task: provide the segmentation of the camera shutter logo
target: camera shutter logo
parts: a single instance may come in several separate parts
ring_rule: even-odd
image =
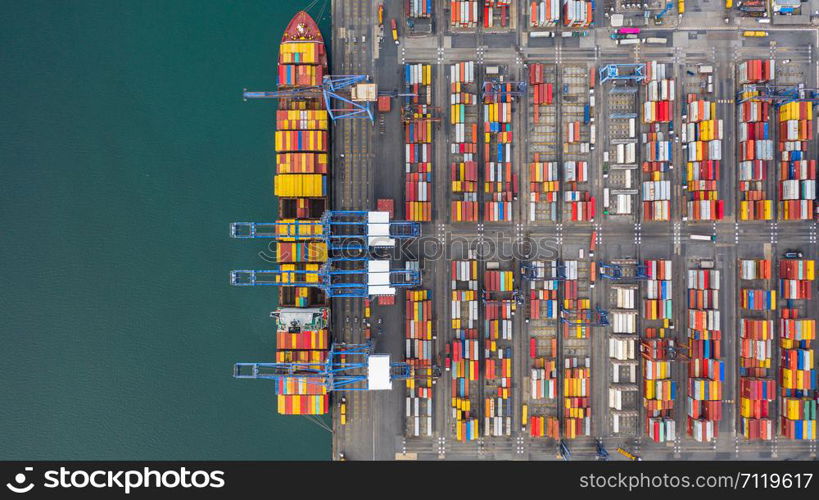
[[[29,483],[24,485],[27,479],[25,473],[18,473],[14,476],[14,480],[16,484],[8,483],[6,485],[8,489],[15,493],[26,493],[30,491],[35,487],[34,483]],[[25,472],[33,472],[33,467],[25,467]]]

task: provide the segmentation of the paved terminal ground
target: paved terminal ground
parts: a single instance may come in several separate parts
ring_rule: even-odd
[[[376,0],[333,0],[332,73],[370,75],[381,91],[403,91],[404,63],[432,64],[432,100],[441,117],[433,131],[432,221],[421,224],[423,237],[442,245],[444,257],[422,260],[423,288],[431,290],[434,303],[434,356],[441,365],[450,339],[450,260],[467,257],[467,247],[490,242],[503,247],[530,237],[542,243],[532,260],[579,260],[589,266],[589,242],[594,231],[599,239],[594,261],[671,259],[674,271],[673,320],[678,338],[685,337],[687,311],[685,270],[696,268],[702,260],[713,260],[722,274],[719,304],[726,376],[718,438],[710,442],[697,442],[686,434],[686,365],[675,362],[672,376],[678,386],[675,408],[676,440],[659,445],[646,437],[639,378],[616,433],[607,398],[615,366],[609,357],[610,327],[594,327],[585,344],[558,341],[564,357],[575,350],[591,356],[591,435],[566,441],[573,459],[595,459],[595,440],[600,438],[614,460],[627,459],[613,451],[620,447],[649,460],[816,459],[816,441],[794,441],[780,436],[776,417],[771,441],[747,441],[738,430],[738,258],[779,258],[786,249],[800,249],[808,259],[817,259],[816,221],[738,221],[736,67],[746,59],[776,59],[777,82],[817,87],[817,26],[811,23],[819,6],[817,0],[804,3],[802,17],[774,16],[772,24],[761,24],[714,0],[688,0],[685,14],[679,17],[675,6],[659,25],[622,1],[598,1],[593,27],[576,29],[587,36],[562,37],[563,26],[552,27],[556,37],[530,37],[527,1],[512,0],[510,28],[452,30],[449,24],[449,2],[434,0],[431,32],[409,34],[403,0],[384,0],[384,33],[378,28]],[[726,217],[718,222],[698,222],[684,218],[684,152],[682,141],[673,142],[670,222],[644,221],[640,206],[640,169],[635,170],[632,216],[602,215],[604,188],[619,180],[620,171],[603,176],[604,155],[617,141],[612,114],[636,106],[638,134],[649,131],[639,118],[643,91],[632,100],[609,93],[611,82],[595,84],[592,116],[596,125],[595,149],[563,149],[565,129],[579,103],[589,102],[587,74],[609,63],[646,63],[651,60],[669,64],[677,86],[673,121],[678,131],[686,92],[698,92],[715,103],[724,127],[722,166],[718,189]],[[537,129],[532,122],[532,93],[526,91],[513,105],[513,159],[521,195],[512,202],[512,222],[453,222],[450,213],[450,146],[453,130],[449,124],[450,64],[473,60],[478,78],[488,75],[488,67],[499,66],[508,81],[528,81],[528,66],[539,62],[549,68],[548,80],[557,84],[552,129]],[[513,320],[512,354],[511,431],[509,436],[480,436],[473,441],[456,441],[451,396],[451,373],[444,371],[434,386],[431,436],[409,436],[405,420],[406,387],[397,381],[392,391],[346,393],[349,419],[345,426],[334,416],[334,456],[354,460],[492,460],[557,460],[559,442],[550,438],[532,438],[522,419],[522,404],[529,402],[529,325],[520,306]],[[378,113],[374,124],[364,120],[337,121],[333,129],[333,206],[337,209],[375,209],[376,199],[391,198],[396,202],[396,219],[404,218],[404,129],[398,97],[389,113]],[[588,161],[588,181],[581,187],[598,201],[594,221],[572,221],[560,200],[558,220],[530,220],[526,191],[532,152],[542,151],[548,161]],[[383,334],[375,338],[375,351],[392,354],[393,362],[404,359],[404,292],[399,292],[394,306],[372,306],[371,322],[383,317]],[[363,342],[364,303],[358,299],[341,299],[333,301],[334,341]],[[642,37],[666,38],[666,43],[619,45],[610,37],[612,13],[624,13],[624,25],[642,27]],[[614,310],[612,282],[600,280],[588,290],[592,305]],[[707,94],[705,79],[696,72],[701,65],[714,66],[713,91]],[[776,206],[777,173],[770,167],[766,187]],[[816,320],[819,308],[815,297],[802,306]],[[394,44],[389,29],[389,20],[396,18],[400,44]],[[514,270],[516,285],[521,281],[519,260],[504,268]],[[765,30],[767,37],[744,37],[743,30]],[[691,240],[691,235],[716,235],[716,241]],[[421,253],[417,242],[405,248],[414,255]],[[815,136],[807,157],[817,158]],[[588,141],[587,126],[581,140]]]

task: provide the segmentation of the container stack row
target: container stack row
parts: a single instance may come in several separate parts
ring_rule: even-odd
[[[608,388],[609,412],[611,414],[610,429],[614,435],[632,435],[638,427],[639,406],[640,402],[637,375],[639,348],[639,335],[637,326],[639,286],[635,284],[618,283],[613,285],[609,291],[609,304],[613,304],[609,311],[610,327],[608,342],[608,355],[611,366],[612,377]],[[635,265],[637,261],[632,261],[631,265]]]
[[[688,270],[687,277],[688,298],[687,311],[688,326],[687,330],[688,358],[687,432],[696,441],[709,442],[717,438],[722,417],[722,394],[725,377],[725,368],[721,353],[721,329],[719,304],[720,270],[699,268]]]
[[[518,188],[518,176],[517,165],[514,164],[512,146],[513,141],[512,122],[513,103],[512,84],[508,83],[495,84],[495,90],[492,92],[493,83],[485,82],[483,103],[484,161],[484,209],[483,220],[491,222],[511,222],[513,215],[512,211],[513,201],[517,196]]]
[[[529,28],[548,28],[556,26],[560,18],[560,5],[559,0],[538,0],[529,2]]]
[[[645,409],[645,435],[653,441],[660,443],[674,441],[676,437],[674,406],[677,388],[672,376],[672,363],[677,346],[673,328],[672,279],[672,260],[646,260],[643,262],[648,279],[643,282],[643,325],[641,341],[642,370],[643,378],[643,405]]]
[[[760,92],[750,84],[766,83],[774,79],[774,60],[747,60],[738,66],[738,82],[742,85],[738,107],[738,153],[737,157],[739,176],[739,219],[744,221],[757,220],[773,220],[773,203],[771,195],[765,185],[768,178],[771,162],[774,158],[774,149],[769,127],[770,111],[770,103],[759,99]]]
[[[641,188],[642,219],[646,221],[669,221],[671,217],[671,180],[673,133],[673,109],[675,98],[675,85],[670,64],[651,61],[646,66],[645,97],[642,116],[646,131],[642,135],[643,148],[642,163],[643,180]]]
[[[772,316],[777,304],[775,290],[771,290],[772,276],[772,261],[768,259],[741,259],[738,264],[739,272],[740,300],[738,362],[740,382],[739,405],[740,420],[739,431],[747,440],[771,440],[775,431],[773,409],[773,403],[776,398],[776,386],[772,365],[774,341],[774,320]]]
[[[681,138],[686,154],[685,188],[687,193],[686,207],[687,219],[694,221],[711,221],[724,219],[724,201],[719,198],[718,185],[722,160],[723,120],[718,117],[716,103],[702,98],[699,94],[689,94],[687,98],[687,108],[684,114],[684,122],[681,132]]]
[[[433,0],[405,0],[405,13],[407,18],[427,19],[433,16]]]
[[[816,196],[816,160],[808,157],[809,143],[814,139],[813,120],[813,102],[794,101],[779,106],[779,140],[778,151],[780,156],[779,165],[779,218],[786,220],[804,220],[813,219]]]
[[[563,359],[563,438],[573,439],[579,436],[589,436],[591,431],[591,400],[590,395],[591,387],[590,340],[594,313],[591,307],[589,279],[589,262],[585,260],[568,260],[563,263],[564,279],[561,283],[561,308],[560,315],[562,324],[564,352],[573,353]]]
[[[478,193],[478,144],[477,89],[475,77],[475,63],[470,61],[452,64],[450,68],[450,125],[453,131],[449,154],[451,191],[452,195],[450,216],[453,222],[477,222],[479,210]]]
[[[555,66],[532,62],[529,66],[529,100],[531,107],[528,139],[526,143],[529,152],[528,193],[527,218],[531,222],[557,222],[559,218],[560,184],[559,165],[557,161],[556,136],[557,118],[555,100]]]
[[[643,146],[639,145],[638,117],[642,105],[639,96],[640,84],[634,80],[624,82],[611,82],[605,85],[606,112],[608,116],[608,128],[603,135],[604,150],[603,155],[603,213],[607,218],[628,219],[632,222],[636,222],[637,213],[637,197],[640,180],[638,152]]]
[[[528,317],[530,372],[528,398],[527,397],[529,411],[528,430],[531,437],[549,437],[556,440],[560,437],[560,425],[557,410],[557,401],[559,390],[559,363],[557,329],[559,304],[558,299],[559,281],[558,260],[528,262],[524,267],[529,285],[528,294]]]
[[[479,435],[479,421],[480,415],[479,396],[481,350],[478,326],[478,260],[471,259],[451,261],[451,319],[452,341],[448,349],[448,354],[451,360],[451,402],[455,436],[458,441],[468,441],[477,439]]]
[[[516,311],[516,302],[512,297],[515,290],[514,273],[510,270],[500,270],[500,262],[486,262],[486,269],[483,275],[484,292],[483,339],[484,359],[484,436],[511,436],[512,406],[511,390],[512,386],[512,364],[513,316]]]
[[[432,368],[435,349],[433,332],[434,326],[432,317],[433,305],[430,290],[407,290],[406,294],[405,329],[405,361],[409,364],[414,376],[407,379],[406,418],[406,435],[411,436],[432,436],[433,394],[433,383]]]
[[[457,0],[449,2],[450,8],[450,27],[457,29],[474,29],[478,26],[479,14],[479,0]]]
[[[779,331],[780,341],[781,431],[783,436],[795,440],[816,440],[817,385],[813,343],[816,337],[816,319],[807,317],[812,312],[807,305],[812,297],[812,289],[815,278],[815,260],[780,259],[778,268],[779,288],[780,298],[785,300],[785,306],[780,308]]]
[[[483,28],[486,30],[493,30],[514,28],[514,21],[510,15],[510,11],[513,0],[483,0]]]
[[[433,124],[431,83],[432,79],[432,66],[428,64],[405,64],[404,69],[404,79],[407,92],[415,95],[405,98],[409,116],[405,124],[405,214],[406,220],[427,222],[432,220],[432,198]]]
[[[314,363],[316,368],[321,367],[327,359],[330,340],[328,326],[329,308],[317,308],[312,310],[304,310],[311,312],[311,320],[297,322],[295,326],[281,309],[273,313],[276,328],[276,363]],[[278,413],[288,415],[323,415],[329,411],[329,394],[322,378],[283,377],[277,380],[277,405]]]
[[[562,0],[562,6],[563,26],[577,28],[588,27],[592,25],[593,19],[593,12],[594,4],[593,0]]]
[[[562,90],[561,130],[563,150],[563,174],[571,174],[571,179],[564,177],[563,182],[564,220],[575,222],[588,222],[594,220],[596,208],[595,200],[588,188],[589,172],[589,163],[591,159],[590,149],[594,139],[594,126],[590,118],[594,115],[593,102],[594,69],[589,70],[585,65],[570,65],[562,65]]]

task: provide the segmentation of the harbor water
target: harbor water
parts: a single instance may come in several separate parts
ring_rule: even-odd
[[[274,88],[278,44],[285,26],[304,2],[94,1],[57,2],[33,1],[6,4],[0,25],[0,110],[5,124],[0,129],[0,218],[4,230],[0,247],[3,382],[0,386],[0,459],[154,460],[233,459],[330,459],[330,434],[304,418],[277,416],[273,382],[234,380],[231,375],[234,361],[273,361],[275,337],[268,314],[274,305],[273,289],[236,289],[228,284],[228,270],[266,266],[258,254],[266,243],[230,240],[227,225],[236,220],[271,220],[275,212],[272,194],[274,101],[242,102],[242,88],[265,90]],[[329,2],[320,18],[321,2],[310,10],[329,41]]]

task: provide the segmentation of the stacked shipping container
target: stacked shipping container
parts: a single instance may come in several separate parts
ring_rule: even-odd
[[[771,259],[744,259],[739,261],[740,296],[739,361],[740,390],[739,399],[740,426],[739,431],[748,440],[771,440],[774,432],[772,402],[776,397],[776,388],[772,370],[772,354],[774,330],[773,321],[770,316],[776,308],[776,292],[769,289],[772,276]]]
[[[638,409],[633,404],[639,404],[639,397],[634,397],[639,390],[637,383],[637,358],[639,334],[637,328],[637,308],[638,284],[615,284],[610,291],[610,303],[614,303],[614,308],[610,312],[609,358],[612,364],[612,382],[609,387],[609,406],[612,417],[612,433],[617,434],[631,430],[625,424],[626,418],[635,415]],[[630,261],[629,265],[635,265],[636,261]]]
[[[786,220],[800,220],[813,219],[816,194],[816,159],[808,159],[809,143],[814,138],[813,125],[813,102],[795,101],[779,106],[779,145],[778,150],[780,155],[779,168],[779,218]]]
[[[560,0],[538,0],[529,2],[529,24],[530,28],[535,28],[554,27],[560,19]]]
[[[479,19],[478,0],[456,0],[450,2],[450,27],[453,28],[465,29],[476,28]]]
[[[315,363],[316,369],[320,368],[327,359],[330,340],[328,327],[329,315],[329,308],[304,309],[305,313],[312,313],[310,322],[301,322],[294,326],[285,312],[279,309],[273,315],[276,325],[276,363]],[[321,415],[329,412],[329,394],[322,378],[283,377],[277,380],[277,409],[280,414],[293,415]]]
[[[507,28],[514,27],[513,22],[510,27],[510,8],[513,0],[483,0],[483,28],[488,29]]]
[[[642,186],[642,198],[643,220],[654,221],[668,221],[671,217],[671,191],[670,170],[672,166],[672,150],[671,129],[668,124],[673,121],[673,103],[675,99],[675,83],[671,77],[671,65],[652,61],[647,64],[647,76],[645,90],[645,101],[643,107],[643,123],[648,124],[648,131],[642,134],[642,139],[644,150],[642,168],[644,179]]]
[[[431,84],[432,67],[428,64],[406,64],[404,74],[406,90],[416,95],[409,98],[412,116],[405,126],[405,216],[409,221],[432,221],[432,161],[433,157],[432,136],[433,126]]]
[[[548,437],[559,439],[560,434],[559,419],[555,409],[558,395],[558,340],[556,334],[559,307],[558,298],[558,261],[535,261],[527,264],[529,291],[528,304],[529,338],[529,355],[531,360],[529,401],[530,415],[528,424],[530,437]]]
[[[562,0],[562,7],[563,25],[569,27],[587,27],[592,25],[593,19],[593,8],[594,4],[593,0]]]
[[[591,382],[590,378],[591,366],[590,357],[567,357],[564,359],[563,392],[564,397],[563,404],[563,421],[564,425],[563,434],[566,439],[573,439],[579,436],[591,436]]]
[[[477,96],[474,61],[453,64],[450,67],[450,123],[453,129],[454,142],[450,144],[450,178],[453,197],[451,204],[451,219],[455,222],[478,222],[478,172],[477,151],[478,135],[477,112]]]
[[[407,434],[411,436],[432,436],[432,414],[433,383],[432,370],[434,352],[432,311],[433,307],[429,290],[406,290],[405,360],[410,366],[415,376],[407,379],[407,399],[406,404]]]
[[[687,416],[687,433],[697,441],[708,442],[718,437],[719,422],[722,418],[722,391],[725,378],[724,362],[721,358],[721,335],[719,303],[720,271],[712,269],[689,269],[688,274],[688,339],[689,346]]]
[[[672,379],[672,359],[671,355],[676,347],[672,326],[673,311],[672,302],[672,260],[645,260],[644,265],[649,279],[644,281],[643,320],[645,324],[642,335],[641,346],[643,381],[643,404],[645,408],[645,431],[647,436],[655,442],[666,442],[675,440],[676,430],[673,410],[676,393],[676,384]]]
[[[738,161],[740,197],[739,206],[739,220],[771,220],[773,216],[773,203],[770,195],[765,187],[770,163],[774,158],[773,145],[769,130],[770,104],[766,101],[754,99],[760,94],[756,89],[745,84],[765,83],[774,79],[774,60],[748,60],[738,66],[738,80],[742,86],[738,114]]]
[[[480,368],[480,342],[478,332],[478,264],[476,260],[456,260],[451,262],[451,328],[453,332],[453,340],[449,349],[452,362],[451,373],[452,386],[451,391],[453,414],[455,422],[455,436],[458,441],[476,440],[479,435],[479,409],[477,405],[478,388]]]
[[[554,222],[558,221],[558,208],[560,192],[560,186],[558,162],[554,160],[557,156],[544,152],[533,152],[529,163],[528,206],[528,218],[530,222],[546,220]],[[537,147],[541,148],[554,150],[554,129],[556,122],[554,95],[554,84],[546,79],[554,78],[553,73],[547,75],[546,64],[532,63],[529,67],[529,82],[532,117],[530,140],[526,142],[530,152],[536,147],[533,143],[538,142]],[[552,136],[541,137],[551,129]]]
[[[574,222],[588,222],[594,220],[596,209],[595,199],[588,190],[590,149],[594,139],[594,125],[590,123],[594,112],[593,96],[590,92],[594,85],[594,68],[589,69],[584,65],[562,65],[562,94],[564,101],[561,110],[561,127],[563,150],[563,176],[571,176],[572,181],[567,177],[563,179],[564,220],[570,220]]]
[[[408,18],[421,18],[426,19],[432,17],[433,13],[433,0],[405,0],[405,13]]]
[[[502,84],[504,91],[488,91],[492,84],[487,82],[484,90],[483,109],[484,147],[484,221],[512,221],[512,200],[517,198],[518,184],[517,166],[513,163],[512,150],[512,116],[513,106],[512,85],[508,83]]]
[[[590,378],[591,373],[590,356],[579,353],[588,353],[590,349],[589,340],[592,328],[589,323],[592,316],[589,283],[589,265],[587,261],[570,260],[564,262],[565,280],[561,282],[562,287],[561,294],[562,306],[561,315],[564,347],[577,355],[564,358],[563,387],[563,437],[570,439],[580,436],[590,436],[591,419]]]
[[[515,289],[513,272],[488,268],[484,274],[484,323],[483,328],[484,350],[484,379],[485,383],[484,418],[484,436],[510,436],[512,408],[511,392],[512,380],[512,365],[513,315],[516,309],[516,303],[511,297]]]
[[[812,299],[812,286],[815,279],[815,261],[811,260],[781,259],[779,263],[778,275],[780,297],[786,300],[786,306],[780,309],[779,331],[780,341],[781,427],[783,436],[795,440],[816,440],[817,385],[814,354],[811,343],[816,337],[816,320],[805,317],[804,309],[800,312],[799,303]]]
[[[686,172],[686,189],[688,193],[686,207],[687,217],[691,220],[721,220],[724,215],[724,202],[719,198],[718,189],[722,157],[723,121],[717,117],[716,103],[702,99],[696,94],[689,94],[687,98],[687,119],[682,129],[681,135],[687,151]]]

